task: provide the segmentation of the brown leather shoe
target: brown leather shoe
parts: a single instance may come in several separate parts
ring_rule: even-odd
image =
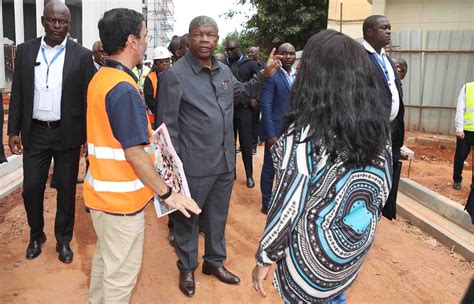
[[[190,271],[181,271],[180,269],[179,276],[179,288],[184,295],[188,297],[193,297],[195,293],[195,287],[194,272]]]
[[[224,267],[225,266],[216,267],[204,262],[202,268],[203,275],[204,274],[209,275],[213,275],[219,279],[221,281],[227,284],[239,284],[241,279],[237,276],[233,274]]]

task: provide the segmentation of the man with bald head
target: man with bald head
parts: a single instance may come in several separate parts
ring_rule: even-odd
[[[260,107],[262,115],[259,127],[259,135],[261,139],[265,141],[264,163],[262,168],[260,185],[262,197],[262,205],[261,212],[267,214],[269,206],[272,189],[275,173],[270,149],[276,142],[278,137],[281,136],[284,116],[289,102],[290,94],[290,89],[296,77],[296,71],[293,66],[296,59],[295,47],[289,43],[283,43],[277,50],[278,55],[282,55],[280,59],[282,66],[278,72],[271,78],[266,83],[260,95]]]
[[[72,239],[74,223],[75,207],[76,181],[78,173],[80,149],[85,140],[86,89],[94,71],[91,52],[66,37],[67,36],[71,20],[69,10],[64,3],[52,1],[45,6],[41,20],[45,30],[45,35],[18,45],[11,95],[8,124],[9,146],[13,154],[23,154],[24,179],[23,184],[23,196],[30,232],[30,241],[26,251],[26,259],[34,259],[41,254],[41,245],[47,240],[44,232],[43,203],[45,187],[51,162],[54,158],[55,175],[57,194],[57,207],[54,230],[59,261],[70,263],[73,259],[73,253],[69,245]]]

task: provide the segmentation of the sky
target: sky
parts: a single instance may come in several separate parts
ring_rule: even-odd
[[[254,10],[250,4],[243,5],[237,4],[237,0],[174,0],[174,17],[175,21],[174,30],[174,34],[181,35],[188,33],[189,22],[195,17],[201,15],[206,15],[216,20],[219,30],[220,42],[229,33],[233,32],[235,30],[239,31],[243,29],[242,24],[247,20],[246,15],[253,15]],[[241,13],[231,19],[225,19],[223,14],[230,9],[239,10]]]

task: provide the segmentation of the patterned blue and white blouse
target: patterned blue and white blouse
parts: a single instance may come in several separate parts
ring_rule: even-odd
[[[277,176],[277,182],[272,195],[271,204],[265,229],[256,256],[258,263],[265,264],[277,263],[273,283],[286,303],[318,303],[330,301],[345,291],[354,281],[363,263],[374,238],[376,226],[381,216],[381,211],[390,192],[392,171],[390,146],[386,148],[370,166],[346,170],[344,166],[344,156],[340,155],[333,161],[322,147],[317,154],[313,139],[300,143],[306,136],[308,128],[301,132],[296,132],[292,135],[284,134],[272,149]]]

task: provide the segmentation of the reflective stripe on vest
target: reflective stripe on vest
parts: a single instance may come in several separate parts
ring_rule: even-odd
[[[128,82],[138,90],[137,85],[133,78],[125,72],[111,67],[102,67],[94,76],[89,85],[87,96],[88,103],[87,116],[87,140],[90,166],[84,184],[84,199],[86,206],[92,209],[119,214],[131,214],[143,208],[153,196],[153,191],[142,183],[128,161],[126,161],[125,154],[120,143],[115,138],[112,131],[106,109],[106,97],[110,90],[119,83]],[[144,145],[144,149],[153,161],[155,157],[151,145]],[[152,130],[148,120],[148,129],[149,141],[152,142]],[[136,101],[144,103],[140,98]]]
[[[466,109],[464,115],[464,127],[463,125],[464,130],[473,132],[474,130],[474,82],[470,82],[472,83],[467,83],[465,86],[465,99]]]
[[[96,157],[98,159],[112,159],[120,161],[126,161],[126,160],[123,149],[115,149],[107,147],[97,147],[92,143],[88,143],[88,155],[92,155]],[[150,155],[153,151],[153,149],[151,146],[147,146],[145,147],[144,148],[145,152]]]
[[[157,96],[156,95],[158,83],[157,72],[155,71],[148,73],[148,76],[152,84],[153,99],[156,101]],[[149,116],[149,118],[150,122],[154,122],[155,118],[155,117],[154,113],[150,113]]]

